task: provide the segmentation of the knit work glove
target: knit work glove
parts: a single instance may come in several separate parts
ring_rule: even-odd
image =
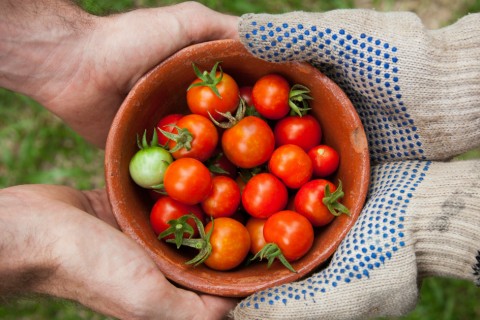
[[[474,14],[465,17],[450,27],[434,31],[426,30],[415,15],[408,13],[381,13],[365,10],[338,10],[325,13],[306,13],[298,12],[282,15],[243,15],[240,25],[240,36],[245,46],[256,56],[273,61],[307,61],[315,65],[340,85],[349,96],[362,119],[368,139],[373,166],[368,200],[357,222],[337,250],[328,267],[304,280],[259,292],[243,300],[234,311],[235,319],[361,319],[382,316],[400,316],[413,309],[417,301],[418,287],[425,276],[440,276],[468,279],[480,286],[480,161],[434,162],[429,160],[443,160],[480,145],[480,15]]]

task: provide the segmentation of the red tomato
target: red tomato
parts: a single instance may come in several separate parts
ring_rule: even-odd
[[[179,202],[168,196],[161,196],[156,202],[152,208],[150,215],[150,221],[152,228],[156,235],[158,235],[170,227],[169,221],[177,219],[188,214],[193,214],[198,217],[200,221],[204,222],[205,219],[202,211],[198,205],[189,205]],[[194,232],[193,236],[198,236],[198,229],[193,219],[190,219],[186,222],[193,227]],[[168,239],[174,238],[173,234],[163,238]],[[188,235],[185,232],[184,237]]]
[[[268,243],[275,243],[280,249],[282,253],[289,262],[297,260],[303,256],[309,251],[313,244],[314,238],[314,231],[310,222],[303,216],[293,211],[288,210],[284,210],[270,216],[265,223],[263,230],[265,241]]]
[[[272,129],[264,120],[254,116],[247,116],[232,127],[226,130],[222,136],[222,147],[225,154],[232,163],[241,168],[252,168],[260,165],[268,161],[275,147],[275,141]]]
[[[213,218],[226,217],[234,215],[241,201],[240,189],[235,180],[226,176],[215,176],[212,180],[212,184],[213,186],[211,192],[206,199],[201,202],[201,206],[205,213]]]
[[[206,163],[206,164],[213,175],[217,176],[220,175],[227,176],[234,179],[238,176],[237,168],[225,155],[221,150],[217,150],[214,154]]]
[[[168,139],[165,135],[161,133],[159,129],[169,132],[172,132],[174,129],[174,125],[185,115],[179,114],[170,114],[166,116],[159,120],[156,126],[158,137],[158,143],[163,146],[167,146]]]
[[[339,154],[336,150],[331,147],[327,145],[319,145],[312,148],[308,153],[313,165],[313,173],[315,177],[322,178],[327,177],[334,173],[338,168],[340,160]]]
[[[269,74],[262,77],[256,81],[253,87],[252,92],[253,103],[259,114],[268,119],[279,119],[284,117],[290,112],[289,100],[290,86],[287,80],[281,76],[276,74]]]
[[[189,108],[192,113],[201,115],[208,118],[209,114],[216,120],[221,120],[225,117],[216,112],[226,113],[227,112],[233,113],[238,106],[240,97],[237,83],[231,76],[225,73],[215,72],[215,78],[223,77],[221,79],[215,86],[220,96],[217,96],[210,86],[204,85],[189,87],[187,94],[187,103]],[[204,79],[198,78],[192,82],[192,85],[202,83],[206,83]],[[209,75],[207,76],[214,78]]]
[[[261,219],[252,217],[250,217],[245,225],[249,233],[251,242],[250,251],[253,255],[257,254],[266,244],[266,242],[263,233],[263,229],[266,219]]]
[[[307,152],[316,145],[320,144],[322,136],[322,131],[319,122],[312,115],[307,115],[303,116],[288,116],[278,121],[274,128],[275,139],[277,147],[286,144],[294,144],[299,146]]]
[[[306,152],[299,146],[291,144],[281,146],[274,151],[268,165],[269,171],[282,180],[285,185],[290,188],[295,189],[299,188],[308,181],[309,181],[312,175],[312,163],[310,158]]]
[[[213,123],[207,118],[203,116],[195,114],[187,114],[177,121],[177,127],[179,128],[188,130],[188,132],[180,132],[181,138],[177,141],[169,140],[168,146],[174,158],[177,159],[187,157],[195,158],[201,161],[205,161],[211,157],[217,146],[219,137],[217,129]],[[186,145],[175,151],[173,151],[177,144],[182,144],[186,138],[187,140],[190,133],[192,139],[190,143],[190,146]],[[178,130],[175,128],[172,133],[179,134]]]
[[[308,182],[299,189],[295,197],[294,203],[296,211],[304,216],[316,227],[323,226],[329,224],[335,217],[328,209],[322,201],[325,195],[325,186],[329,184],[329,188],[332,193],[337,189],[332,182],[322,179],[316,179]]]
[[[210,239],[212,250],[210,256],[203,262],[210,268],[221,271],[233,269],[242,263],[246,257],[250,249],[250,236],[245,226],[236,220],[226,217],[222,217],[206,224],[205,231],[207,235],[213,226],[213,230]]]
[[[174,161],[167,167],[164,178],[164,187],[167,194],[176,200],[191,205],[199,203],[205,199],[209,194],[212,188],[212,178],[209,170],[203,163],[193,158],[182,158]]]
[[[266,218],[278,211],[284,209],[287,204],[288,198],[288,194],[287,189],[281,181],[272,174],[268,173],[261,173],[252,177],[247,183],[242,194],[242,203],[243,207],[251,216],[259,218]]]
[[[243,86],[245,87],[241,87],[239,90],[240,97],[244,100],[247,106],[253,106],[252,89],[252,87],[248,86]]]

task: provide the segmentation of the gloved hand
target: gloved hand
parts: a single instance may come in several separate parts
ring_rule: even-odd
[[[417,301],[419,284],[425,276],[440,276],[468,279],[480,286],[480,161],[434,162],[430,160],[448,160],[453,156],[480,145],[480,38],[480,14],[472,14],[445,28],[433,31],[425,29],[417,17],[410,13],[382,13],[366,10],[337,10],[325,13],[307,13],[297,12],[281,15],[244,15],[240,24],[240,35],[245,47],[258,57],[272,61],[307,61],[315,65],[340,85],[349,96],[362,119],[368,139],[373,167],[369,195],[364,209],[357,222],[339,247],[327,268],[304,280],[259,292],[242,301],[233,312],[236,319],[359,319],[383,316],[401,316],[413,309]]]

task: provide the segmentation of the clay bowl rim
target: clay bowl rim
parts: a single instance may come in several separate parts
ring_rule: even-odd
[[[297,280],[311,273],[328,260],[356,221],[362,210],[367,194],[370,172],[370,164],[367,141],[362,123],[352,104],[346,95],[336,84],[317,69],[305,62],[270,63],[253,57],[238,40],[218,40],[189,46],[178,52],[158,65],[141,78],[135,85],[122,104],[114,120],[108,136],[105,152],[105,173],[107,194],[115,217],[122,231],[144,248],[165,276],[176,284],[198,292],[231,297],[244,297],[259,290]],[[309,252],[307,256],[292,264],[298,273],[292,273],[276,263],[268,270],[262,265],[249,274],[241,268],[231,271],[214,271],[205,266],[193,267],[180,264],[169,246],[155,239],[159,243],[152,243],[153,230],[146,230],[145,220],[149,220],[147,213],[128,213],[128,202],[145,201],[137,197],[128,199],[129,193],[136,193],[140,187],[122,185],[122,180],[128,172],[127,156],[132,149],[135,137],[131,138],[132,142],[125,147],[126,132],[129,128],[124,129],[124,123],[141,111],[142,105],[138,101],[151,99],[164,72],[173,72],[175,67],[191,67],[191,62],[204,59],[213,66],[214,61],[223,60],[233,55],[263,66],[272,71],[291,69],[296,70],[301,74],[314,77],[319,86],[311,89],[314,94],[318,88],[332,95],[330,99],[341,106],[344,126],[349,133],[347,141],[353,146],[351,151],[360,168],[353,168],[355,184],[354,193],[349,198],[356,198],[350,206],[351,216],[340,216],[334,220],[336,237],[325,241],[323,252]],[[222,62],[223,69],[226,73],[228,69]],[[128,184],[128,180],[123,180],[124,184]],[[345,189],[346,195],[351,190]],[[190,81],[194,79],[193,71]],[[187,261],[188,256],[181,261]],[[183,60],[189,63],[178,62]],[[217,54],[223,56],[218,58]]]

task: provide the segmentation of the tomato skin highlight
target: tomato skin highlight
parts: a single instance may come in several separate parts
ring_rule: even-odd
[[[339,165],[340,159],[339,155],[337,151],[331,147],[327,145],[319,145],[312,148],[308,153],[313,165],[313,175],[319,178],[323,178],[327,177],[331,175],[338,169]]]
[[[229,177],[225,176],[215,176],[212,180],[212,184],[213,186],[211,191],[207,198],[201,202],[201,206],[206,215],[215,218],[231,216],[235,214],[241,201],[240,189],[236,181]]]
[[[233,113],[238,106],[240,98],[239,88],[235,80],[230,75],[223,73],[222,79],[216,86],[221,97],[217,97],[210,87],[204,86],[192,87],[187,92],[187,103],[189,108],[192,113],[201,115],[208,118],[209,118],[209,112],[215,120],[219,121],[225,118],[217,112],[225,113],[229,112]],[[201,82],[201,79],[197,79],[192,82],[197,83]],[[216,72],[216,77],[220,76],[220,72]]]
[[[255,108],[259,113],[259,114],[268,119],[276,120],[284,117],[290,112],[289,100],[290,86],[287,80],[281,76],[276,74],[268,74],[258,79],[255,83],[252,90],[252,97]]]
[[[245,226],[241,223],[234,219],[225,217],[214,219],[214,221],[206,224],[205,231],[208,234],[213,225],[213,231],[210,238],[210,242],[212,246],[212,251],[209,257],[203,262],[210,268],[221,271],[230,270],[240,265],[247,256],[250,249],[250,236]]]
[[[253,217],[250,217],[245,225],[249,233],[251,242],[250,251],[253,255],[257,254],[267,243],[265,239],[263,234],[263,230],[266,220],[267,219],[261,219]]]
[[[184,147],[172,153],[172,156],[176,159],[188,157],[197,159],[203,162],[211,157],[216,149],[219,140],[218,131],[214,124],[207,118],[203,116],[195,114],[188,114],[179,119],[176,125],[180,128],[187,129],[194,139],[191,142],[191,149],[189,150]],[[171,151],[177,144],[174,140],[169,140],[168,146]],[[178,133],[176,127],[171,133]]]
[[[300,188],[304,184],[311,179],[313,169],[311,160],[307,153],[299,146],[292,144],[287,144],[281,146],[274,151],[269,161],[268,168],[269,166],[269,171],[282,180],[287,187],[294,189]]]
[[[301,187],[296,194],[294,202],[295,210],[296,211],[307,218],[313,226],[317,227],[324,226],[330,223],[335,217],[322,202],[325,195],[325,186],[329,184],[329,188],[332,193],[336,190],[336,186],[330,181],[323,179],[315,179],[308,182]]]
[[[171,163],[165,172],[164,181],[165,190],[167,194],[176,200],[190,205],[197,204],[204,200],[209,194],[212,188],[212,178],[209,170],[203,163],[196,159],[192,158],[181,158]]]
[[[312,148],[320,144],[322,137],[322,132],[321,127],[316,118],[311,115],[305,115],[303,116],[288,116],[278,121],[274,127],[274,132],[276,144],[276,147],[287,144],[294,144],[302,148],[306,153]]]
[[[272,174],[268,173],[261,173],[252,177],[247,183],[242,194],[242,205],[246,212],[252,216],[258,218],[267,218],[271,215],[285,208],[288,201],[288,192],[286,186],[276,177]]]
[[[274,214],[267,219],[263,229],[265,239],[267,243],[275,243],[281,250],[286,259],[291,262],[299,259],[305,255],[309,251],[313,244],[314,238],[314,232],[313,227],[309,221],[304,216],[294,211],[284,210]]]
[[[149,219],[153,230],[157,236],[171,226],[167,223],[171,220],[175,220],[187,214],[194,214],[200,221],[204,222],[206,217],[198,205],[188,205],[175,200],[168,196],[161,196],[155,203],[151,210]],[[193,219],[190,219],[186,222],[191,225],[194,231],[193,237],[198,236],[198,230]],[[174,238],[173,234],[163,238],[166,239],[172,239]],[[188,234],[185,232],[184,237]]]
[[[232,163],[241,168],[253,168],[267,162],[274,150],[275,146],[275,141],[272,129],[265,121],[255,116],[247,116],[232,127],[228,129],[223,133],[221,141],[223,150],[226,156]]]

